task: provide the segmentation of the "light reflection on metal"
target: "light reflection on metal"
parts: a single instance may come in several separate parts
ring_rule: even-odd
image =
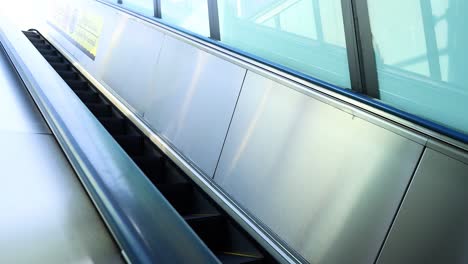
[[[244,84],[214,180],[241,205],[311,263],[369,263],[375,260],[411,176],[422,152],[423,146],[409,139],[396,134],[328,104],[293,90],[286,86],[253,73],[249,72]],[[362,157],[366,157],[366,165],[361,164]],[[360,237],[360,243],[353,242],[356,237]]]

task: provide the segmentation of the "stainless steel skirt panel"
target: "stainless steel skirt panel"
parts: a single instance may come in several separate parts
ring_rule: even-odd
[[[120,18],[115,26],[111,39],[110,45],[108,49],[102,51],[97,59],[98,67],[98,77],[130,105],[142,117],[156,86],[154,82],[155,69],[163,42],[164,38],[163,34],[154,30],[147,26],[131,19]]]
[[[248,72],[214,180],[239,203],[311,263],[372,263],[376,257],[423,150],[422,145],[307,96],[259,75]]]
[[[424,155],[416,173],[384,247],[378,262],[379,264],[388,263],[399,263],[403,264],[418,263],[432,264],[439,263],[468,263],[468,254],[466,247],[468,243],[468,213],[467,206],[468,194],[467,190],[468,182],[468,164],[430,149],[426,149]]]
[[[155,84],[152,88],[152,101],[145,113],[145,118],[150,125],[164,136],[190,160],[211,177],[214,172],[235,106],[242,84],[246,70],[242,68],[166,35],[166,37],[155,73]]]
[[[242,84],[246,70],[239,66],[166,34],[162,31],[126,15],[117,13],[93,1],[79,1],[73,5],[79,10],[89,10],[100,17],[106,22],[99,38],[99,44],[95,60],[93,62],[51,26],[45,28],[44,32],[47,32],[104,86],[125,103],[127,107],[141,117],[172,144],[180,152],[198,168],[211,178],[214,172]]]

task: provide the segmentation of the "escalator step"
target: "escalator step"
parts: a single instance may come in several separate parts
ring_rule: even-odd
[[[28,38],[34,45],[38,44],[43,45],[47,44],[45,40],[40,38],[28,37]]]
[[[158,189],[165,197],[178,212],[182,215],[188,215],[192,214],[192,207],[191,198],[193,194],[193,186],[188,183],[177,183],[173,184],[158,184],[157,187]]]
[[[70,70],[68,71],[64,71],[58,70],[57,73],[65,80],[79,80],[80,78],[79,74]]]
[[[97,117],[111,117],[112,115],[112,108],[109,104],[105,103],[98,103],[100,104],[92,103],[87,103],[86,105],[93,114]]]
[[[143,156],[136,156],[132,158],[134,161],[147,176],[153,183],[160,183],[165,182],[163,178],[165,174],[165,166],[163,158],[161,157],[145,155]]]
[[[89,85],[86,81],[80,80],[72,80],[68,79],[64,81],[75,91],[82,91],[91,92],[90,86]]]
[[[209,214],[205,216],[185,216],[184,218],[195,232],[215,254],[221,253],[222,257],[226,258],[234,263],[257,263],[261,263],[264,257],[247,238],[234,227],[230,221],[228,221],[226,217],[218,214]]]
[[[225,234],[226,224],[224,216],[213,214],[215,215],[211,215],[196,217],[190,217],[185,219],[190,226],[205,243],[208,247],[214,251],[218,252],[223,250],[224,248],[225,237],[222,236]]]
[[[212,221],[221,217],[222,217],[222,215],[218,213],[213,213],[209,214],[200,214],[186,215],[183,217],[186,222],[190,225],[196,225],[201,222],[210,221]]]
[[[243,263],[250,264],[259,264],[263,263],[263,258],[261,257],[247,255],[235,253],[223,252],[221,253],[217,253],[216,255],[217,257],[222,263],[227,264],[245,264]]]
[[[28,39],[34,44],[32,45],[38,45],[36,44],[43,45],[47,44],[45,40],[38,38],[29,37]]]
[[[64,62],[63,58],[60,56],[44,55],[43,55],[45,59],[49,62],[54,62],[59,63]]]
[[[115,138],[115,139],[127,153],[131,156],[140,156],[144,154],[144,138],[140,135],[121,135],[113,137]]]
[[[98,118],[103,125],[108,131],[110,133],[113,135],[122,135],[126,133],[126,123],[124,119],[122,118],[111,117],[109,118],[105,117],[103,118]]]
[[[34,32],[30,31],[23,31],[24,34],[29,38],[35,38],[40,39],[40,35]]]
[[[53,68],[58,71],[59,70],[63,71],[70,70],[71,70],[71,67],[69,63],[56,63],[52,62],[50,63]]]
[[[56,51],[53,49],[42,49],[44,50],[39,50],[42,55],[45,56],[45,55],[56,56],[58,55],[57,51]]]
[[[93,91],[87,90],[75,90],[75,92],[80,99],[85,103],[97,103],[102,102],[101,98],[100,98],[98,93]]]
[[[52,50],[50,49],[55,50],[48,44],[35,44],[34,46],[42,53],[43,50]]]

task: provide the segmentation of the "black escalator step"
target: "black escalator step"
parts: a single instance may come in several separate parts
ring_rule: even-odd
[[[67,71],[57,70],[57,72],[63,79],[70,80],[80,80],[80,76],[76,72],[69,70]]]
[[[89,84],[85,81],[81,80],[74,80],[66,79],[65,81],[73,90],[78,91],[91,91]]]
[[[192,206],[193,186],[188,183],[177,183],[173,184],[158,184],[157,187],[158,189],[165,197],[178,212],[182,215],[187,215],[192,213]]]
[[[109,132],[110,134],[117,135],[121,135],[126,133],[126,123],[124,119],[122,118],[111,117],[109,118],[105,117],[103,118],[98,118],[103,125]]]
[[[97,117],[112,117],[112,108],[109,104],[105,103],[90,103],[86,104],[89,110]]]
[[[65,71],[67,70],[71,70],[71,67],[69,63],[59,63],[51,62],[50,64],[54,69],[58,71],[59,70]]]
[[[35,38],[39,39],[40,37],[40,35],[34,32],[30,31],[23,31],[24,34],[29,38]]]
[[[259,264],[263,263],[264,258],[260,257],[252,256],[244,254],[227,252],[223,252],[221,253],[217,253],[216,256],[223,264],[241,264],[245,263],[252,264]]]
[[[248,261],[246,263],[250,263],[249,261],[255,260],[255,261],[264,259],[262,253],[258,251],[254,244],[228,220],[226,216],[218,215],[207,215],[206,217],[188,218],[187,222],[195,232],[215,254],[222,253],[232,255],[230,259],[237,259],[237,261]],[[243,263],[245,262],[232,262],[235,263]]]
[[[172,162],[167,159],[165,161],[166,173],[165,177],[168,181],[168,183],[173,183],[183,181],[185,181],[186,177],[184,173]]]
[[[33,43],[36,48],[41,52],[44,50],[56,50],[54,49],[53,49],[51,45],[47,44],[37,44]]]
[[[31,41],[36,41],[43,40],[43,39],[40,35],[36,34],[25,34],[26,37]]]
[[[87,90],[75,90],[75,92],[80,99],[85,103],[97,103],[101,102],[101,100],[98,93],[90,90],[86,91]]]
[[[132,158],[134,161],[150,180],[154,183],[160,183],[164,181],[165,167],[163,158],[161,157],[145,155],[143,156],[136,156]]]
[[[207,215],[206,217],[186,218],[187,222],[190,226],[205,243],[209,248],[215,251],[222,251],[227,238],[223,236],[226,232],[226,219],[220,215],[215,214],[213,215]]]
[[[143,155],[144,151],[144,140],[143,136],[139,135],[118,135],[113,137],[115,138],[115,139],[121,146],[130,156],[134,156]]]
[[[35,45],[40,44],[38,45],[43,45],[47,44],[45,40],[44,39],[36,38],[28,37],[29,40]]]
[[[50,62],[54,62],[59,63],[64,62],[63,58],[60,56],[47,55],[43,55],[46,60],[50,63]]]
[[[39,50],[39,51],[43,56],[46,55],[54,56],[58,55],[57,51],[53,49],[41,49],[43,50]]]
[[[184,219],[189,225],[194,224],[194,225],[201,222],[212,221],[213,221],[219,218],[222,218],[222,215],[218,213],[209,213],[207,214],[196,214],[184,215],[183,217]]]

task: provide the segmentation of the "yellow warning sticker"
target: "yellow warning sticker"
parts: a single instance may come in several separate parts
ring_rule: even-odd
[[[103,18],[100,16],[88,11],[84,12],[78,8],[74,8],[67,4],[60,1],[57,1],[50,20],[47,22],[57,30],[76,46],[93,59],[95,58],[97,51],[99,39],[103,28]]]

